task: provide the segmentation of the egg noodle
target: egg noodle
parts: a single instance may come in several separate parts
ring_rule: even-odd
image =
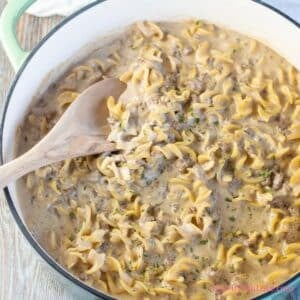
[[[271,289],[296,274],[300,266],[300,73],[276,53],[255,40],[198,20],[184,22],[164,23],[140,22],[131,26],[116,40],[101,49],[63,76],[31,110],[20,130],[20,152],[25,151],[47,133],[64,111],[86,87],[103,78],[117,77],[128,84],[128,90],[119,100],[109,97],[107,101],[111,131],[108,139],[117,144],[118,151],[69,160],[42,168],[26,176],[26,185],[32,199],[28,206],[29,226],[40,238],[41,242],[58,261],[86,283],[117,298],[127,299],[246,299]]]

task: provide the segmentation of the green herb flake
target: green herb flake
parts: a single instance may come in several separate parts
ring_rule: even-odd
[[[229,219],[230,221],[234,222],[236,220],[234,216],[230,216]]]
[[[200,240],[199,243],[200,245],[204,245],[208,243],[208,240]]]
[[[114,215],[115,214],[120,214],[121,212],[122,211],[118,208],[115,208],[112,214]]]
[[[183,115],[181,115],[180,117],[179,115],[178,121],[182,123],[183,121],[184,123],[184,119],[185,120]]]
[[[232,202],[232,200],[230,198],[226,197],[225,200],[227,202]]]
[[[268,170],[264,170],[260,172],[259,175],[261,177],[264,179],[266,179],[270,177],[272,173],[272,171]]]
[[[71,220],[75,219],[75,214],[72,210],[69,214],[70,219],[73,219]]]

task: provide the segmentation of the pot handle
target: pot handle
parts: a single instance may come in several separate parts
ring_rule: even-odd
[[[16,33],[16,27],[17,23],[22,15],[30,5],[34,3],[37,0],[9,0],[1,15],[0,20],[0,39],[2,43],[4,49],[15,71],[17,71],[29,53],[22,49],[17,38]]]

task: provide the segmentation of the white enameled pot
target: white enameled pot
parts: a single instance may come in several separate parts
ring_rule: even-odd
[[[15,25],[18,18],[34,0],[10,0],[0,21],[0,32],[3,45],[15,68],[19,69],[9,92],[1,125],[0,136],[0,160],[6,162],[14,158],[14,147],[17,127],[22,121],[27,110],[35,95],[50,84],[68,64],[101,45],[101,37],[107,36],[123,28],[133,22],[144,19],[158,21],[197,18],[231,29],[255,38],[269,46],[283,56],[298,69],[300,69],[300,29],[298,24],[281,13],[256,1],[246,0],[120,0],[96,1],[67,18],[55,28],[28,54],[18,48],[17,40],[14,35]],[[5,191],[6,198],[17,223],[28,240],[41,256],[61,275],[61,279],[66,278],[66,282],[72,285],[71,289],[77,293],[85,293],[83,297],[87,299],[88,295],[108,299],[106,295],[84,284],[61,267],[45,252],[27,229],[22,211],[22,202],[26,196],[18,192],[17,183],[12,183]],[[283,287],[290,287],[296,290],[294,295],[300,299],[300,279],[299,274],[284,284]],[[285,299],[281,289],[267,293],[261,297],[265,299]]]

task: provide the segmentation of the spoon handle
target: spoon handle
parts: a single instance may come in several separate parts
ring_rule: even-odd
[[[71,136],[66,138],[64,143],[60,142],[56,144],[55,141],[51,141],[46,137],[40,141],[37,145],[24,154],[17,158],[0,167],[0,190],[6,186],[11,182],[16,180],[25,175],[44,166],[58,162],[66,159],[95,154],[115,150],[115,144],[103,140],[103,136],[92,135],[90,136],[82,136]]]
[[[35,149],[32,149],[19,157],[13,160],[2,166],[0,166],[0,189],[4,188],[6,186],[11,182],[36,169],[37,169],[43,165],[43,158],[36,153],[33,153]]]
[[[0,189],[4,188],[6,186],[11,182],[21,177],[26,174],[35,169],[37,169],[41,166],[43,162],[41,158],[36,157],[35,161],[30,152],[32,151],[29,151],[23,155],[13,160],[2,166],[0,166]]]

